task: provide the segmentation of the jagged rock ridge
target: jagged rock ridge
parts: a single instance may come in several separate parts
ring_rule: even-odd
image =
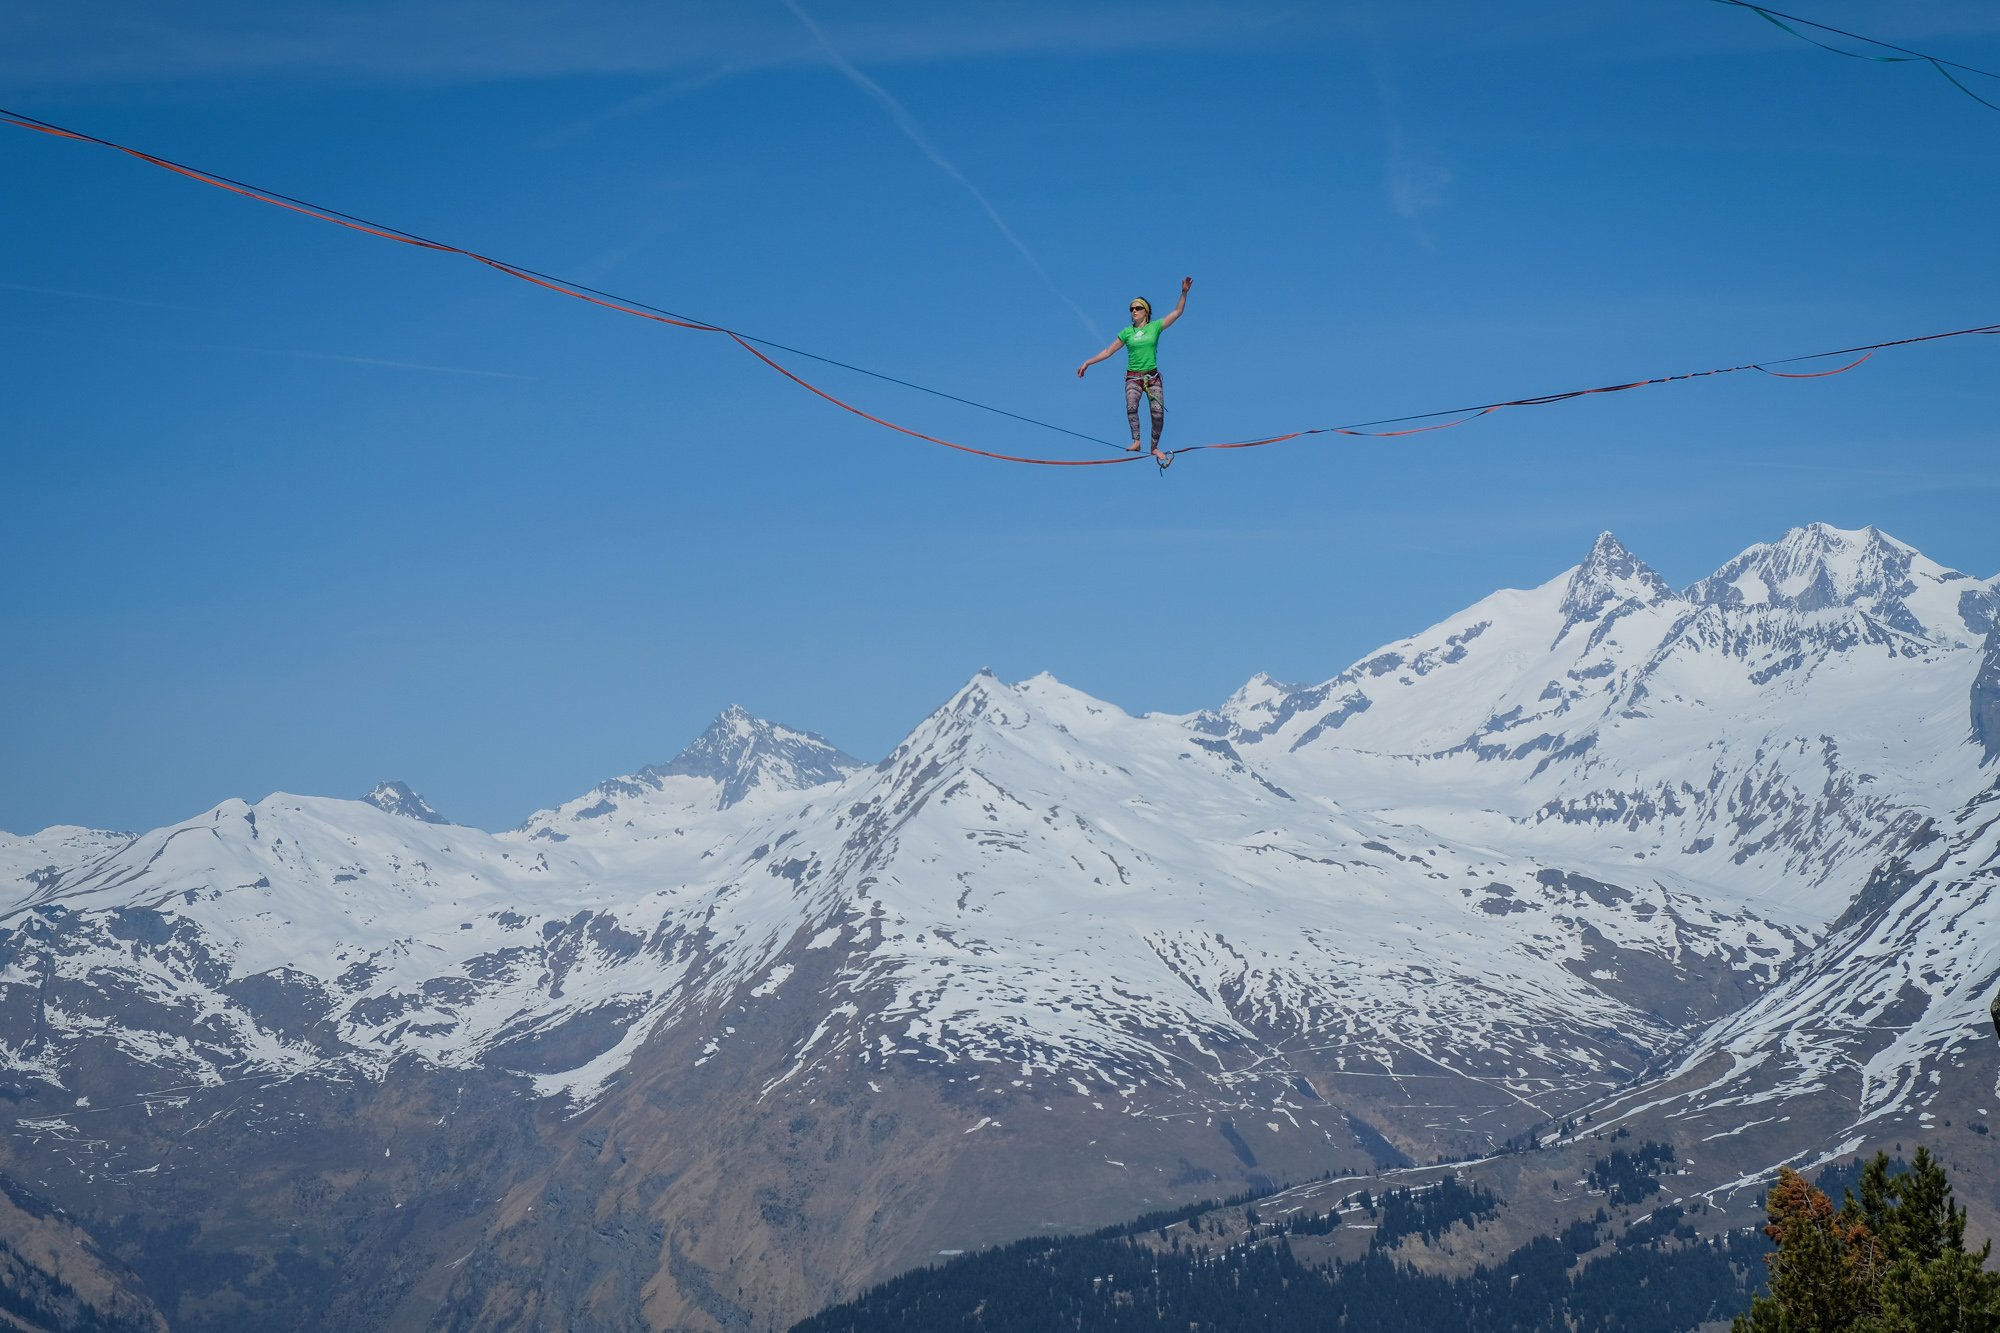
[[[758,720],[738,705],[730,705],[705,732],[667,764],[641,771],[644,777],[690,776],[711,779],[721,785],[720,804],[725,807],[739,803],[754,787],[769,786],[799,790],[838,780],[865,765],[828,744],[821,736]]]
[[[389,781],[378,784],[363,800],[367,803],[387,813],[431,824],[447,824],[451,822],[441,815],[405,783],[400,781]]]

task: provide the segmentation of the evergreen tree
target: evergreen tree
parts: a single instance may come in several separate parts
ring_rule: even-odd
[[[1964,1249],[1966,1211],[1956,1206],[1944,1172],[1924,1148],[1918,1148],[1908,1173],[1888,1178],[1885,1158],[1878,1154],[1863,1175],[1861,1209],[1868,1210],[1871,1194],[1881,1213],[1880,1226],[1888,1261],[1878,1283],[1876,1321],[1866,1326],[1868,1333],[1935,1333],[2000,1330],[2000,1275],[1983,1271],[1993,1243],[1989,1240],[1976,1254]]]
[[[1777,1184],[1766,1194],[1767,1233],[1778,1247],[1767,1259],[1770,1295],[1754,1295],[1750,1311],[1734,1320],[1734,1333],[1843,1333],[1853,1327],[1871,1293],[1864,1274],[1871,1271],[1873,1239],[1859,1219],[1858,1209],[1836,1210],[1828,1197],[1790,1167],[1781,1167]]]
[[[1767,1233],[1778,1247],[1768,1258],[1770,1295],[1754,1295],[1749,1313],[1736,1317],[1733,1333],[2000,1333],[2000,1275],[1983,1271],[1991,1241],[1975,1254],[1964,1249],[1966,1211],[1956,1206],[1943,1168],[1920,1147],[1909,1171],[1891,1177],[1886,1155],[1879,1152],[1863,1171],[1858,1198],[1848,1190],[1841,1208],[1791,1168],[1783,1168],[1766,1201]]]

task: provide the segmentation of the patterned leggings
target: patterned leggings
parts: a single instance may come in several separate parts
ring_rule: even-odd
[[[1139,403],[1142,392],[1149,401],[1153,444],[1158,445],[1162,435],[1165,416],[1162,379],[1157,371],[1142,373],[1128,372],[1125,381],[1126,408],[1132,438],[1136,444],[1141,438]]]

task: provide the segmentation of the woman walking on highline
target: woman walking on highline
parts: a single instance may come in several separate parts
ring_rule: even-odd
[[[1187,276],[1181,284],[1180,298],[1174,309],[1161,319],[1153,319],[1149,301],[1142,297],[1134,298],[1130,305],[1131,326],[1121,329],[1113,343],[1078,367],[1076,376],[1083,377],[1090,366],[1112,357],[1122,346],[1128,355],[1125,382],[1126,406],[1132,441],[1127,450],[1135,452],[1142,448],[1139,402],[1142,393],[1150,403],[1152,456],[1165,468],[1172,458],[1160,450],[1165,416],[1163,386],[1157,363],[1156,351],[1159,334],[1182,317],[1193,278]]]

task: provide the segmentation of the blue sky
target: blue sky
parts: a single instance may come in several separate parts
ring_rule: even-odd
[[[1012,679],[1045,670],[1133,711],[1213,705],[1255,671],[1310,681],[1501,586],[1534,585],[1577,561],[1607,527],[1678,584],[1803,521],[1878,526],[1982,578],[2000,569],[2000,339],[1965,339],[1884,353],[1848,376],[1797,383],[1740,375],[1508,413],[1409,441],[1312,440],[1152,468],[1034,469],[976,460],[890,434],[825,406],[721,341],[591,309],[453,258],[383,243],[205,188],[98,148],[0,132],[0,439],[10,504],[0,536],[0,828],[147,827],[277,789],[348,796],[400,776],[455,818],[494,828],[673,752],[732,701],[874,759],[982,665]],[[1921,67],[1839,59],[1713,0],[1572,3],[1005,5],[755,3],[25,4],[0,11],[0,106],[1114,441],[1125,433],[1117,362],[1074,376],[1141,293],[1165,309],[1182,274],[1197,278],[1187,316],[1161,343],[1174,444],[1333,425],[1994,322],[2000,119]],[[1987,4],[1792,0],[1792,12],[2000,70],[2000,16]],[[1008,452],[1088,454],[1079,442],[844,373],[811,371],[830,390],[917,428]]]

